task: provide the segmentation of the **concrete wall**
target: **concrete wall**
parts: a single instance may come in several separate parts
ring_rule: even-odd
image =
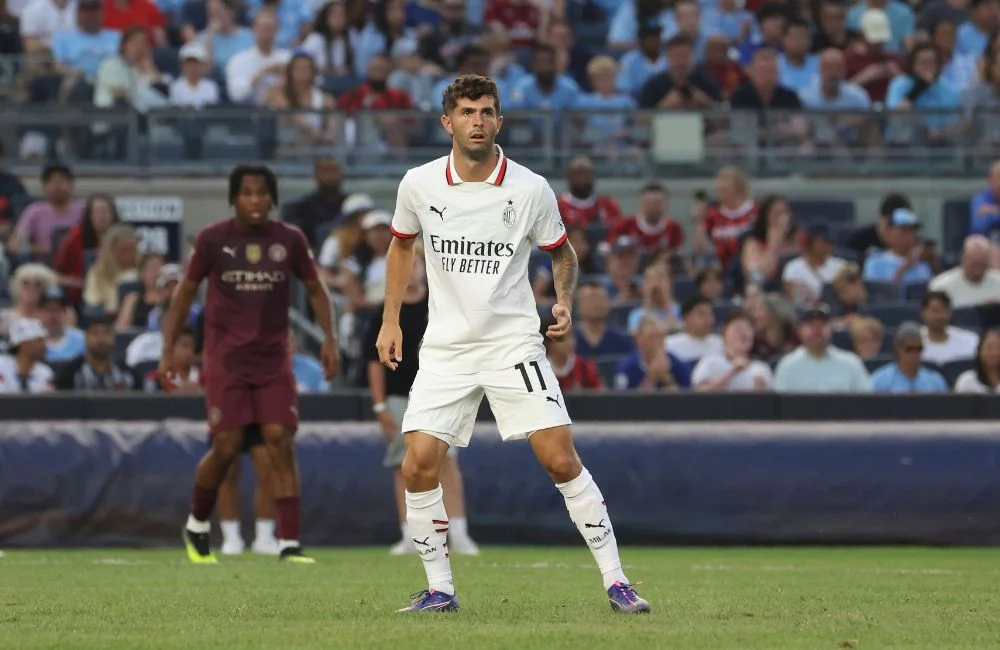
[[[874,219],[881,197],[888,192],[902,192],[911,198],[919,214],[924,218],[926,235],[936,238],[940,236],[940,214],[943,201],[955,197],[969,196],[985,188],[985,178],[955,179],[922,178],[852,179],[822,180],[799,178],[755,180],[751,188],[755,196],[771,193],[822,198],[853,198],[857,205],[859,222],[864,223]],[[77,192],[82,195],[97,191],[108,192],[116,196],[181,196],[185,203],[185,235],[193,235],[200,227],[230,214],[226,204],[227,184],[225,178],[100,179],[83,177],[77,181]],[[674,180],[663,177],[662,182],[670,189],[672,196],[671,213],[686,227],[690,224],[690,199],[696,190],[705,189],[714,193],[711,178]],[[390,210],[394,207],[396,183],[392,181],[353,179],[345,182],[346,190],[370,193],[382,206]],[[609,180],[599,184],[600,192],[613,194],[618,197],[626,214],[635,210],[637,192],[647,181]],[[310,191],[313,182],[308,178],[289,178],[282,181],[280,189],[283,200],[288,201]],[[38,179],[25,179],[30,192],[37,195],[40,191]],[[563,179],[552,179],[554,188],[558,193],[563,187]]]

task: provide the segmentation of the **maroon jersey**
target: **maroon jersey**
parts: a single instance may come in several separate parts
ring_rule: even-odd
[[[756,215],[757,207],[753,201],[749,200],[733,211],[720,206],[710,208],[706,213],[704,219],[704,228],[706,233],[715,246],[718,259],[725,268],[739,255],[742,236],[752,228]]]
[[[638,243],[641,253],[650,253],[662,250],[674,250],[680,248],[685,240],[683,230],[679,223],[669,218],[663,218],[657,224],[652,225],[637,216],[633,216],[626,220],[620,221],[610,230],[607,240],[612,243],[620,237],[627,236],[633,239]]]
[[[247,228],[233,219],[213,223],[199,232],[186,275],[187,280],[195,282],[208,278],[208,289],[205,306],[204,369],[205,374],[222,374],[258,383],[291,371],[288,343],[288,314],[291,303],[293,275],[304,281],[316,279],[317,273],[307,239],[298,227],[270,220],[258,228]]]
[[[568,193],[562,193],[557,197],[557,202],[560,213],[566,226],[586,228],[592,224],[615,225],[622,217],[621,210],[615,198],[607,195],[595,195],[587,199],[579,199]]]

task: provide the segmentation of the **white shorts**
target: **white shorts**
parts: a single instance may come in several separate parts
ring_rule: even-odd
[[[415,377],[401,428],[403,433],[419,431],[435,436],[451,446],[468,447],[484,393],[495,417],[502,440],[525,439],[537,430],[572,424],[558,382],[547,359],[543,358],[502,370],[490,370],[467,374],[440,374],[421,368]]]

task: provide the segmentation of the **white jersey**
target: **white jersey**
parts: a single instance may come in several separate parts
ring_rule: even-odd
[[[533,245],[548,251],[562,244],[568,238],[552,189],[544,178],[507,158],[498,146],[499,162],[485,182],[464,182],[458,175],[450,154],[407,172],[400,184],[391,230],[396,237],[411,238],[423,233],[429,292],[428,324],[420,350],[420,367],[439,372],[466,373],[507,368],[545,356],[534,295],[529,280],[529,259]]]

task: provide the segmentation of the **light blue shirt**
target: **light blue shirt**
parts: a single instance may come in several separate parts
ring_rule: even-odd
[[[54,60],[68,68],[83,70],[88,81],[93,82],[102,61],[117,55],[120,41],[120,33],[112,30],[102,30],[96,34],[89,34],[76,29],[70,29],[58,32],[53,36],[52,47]]]
[[[778,364],[775,373],[774,389],[779,392],[816,393],[870,393],[873,389],[872,381],[860,358],[855,354],[829,346],[825,356],[821,358],[812,357],[803,346],[798,348],[781,359]]]
[[[47,341],[46,348],[46,361],[49,363],[57,363],[71,360],[84,354],[86,347],[84,333],[80,330],[75,328],[71,328],[64,331],[64,337],[57,342]]]
[[[738,10],[731,13],[721,12],[717,12],[717,26],[719,31],[731,42],[737,42],[742,40],[742,25],[748,20],[752,26],[755,22],[753,13],[743,10]]]
[[[993,230],[1000,229],[1000,198],[993,195],[992,190],[986,189],[974,196],[970,202],[970,232],[974,234],[990,235]],[[994,208],[991,210],[984,210],[985,207]]]
[[[934,128],[940,128],[957,122],[959,118],[957,109],[960,105],[960,97],[956,91],[939,79],[917,97],[916,101],[912,103],[913,108],[930,110],[953,109],[953,114],[941,113],[923,116],[922,120],[927,127]],[[904,74],[896,77],[891,81],[887,91],[886,107],[892,109],[899,105],[913,88],[914,84],[913,78]]]
[[[780,84],[790,88],[799,93],[811,87],[818,79],[819,60],[817,56],[812,54],[807,54],[801,66],[795,66],[788,61],[785,54],[780,54],[779,59],[779,80]]]
[[[317,392],[329,392],[329,383],[325,380],[323,369],[319,361],[309,356],[301,354],[295,354],[292,358],[293,372],[295,376],[298,390],[298,392],[306,393]]]
[[[983,33],[970,21],[964,23],[957,28],[955,48],[956,54],[963,54],[978,57],[984,53],[989,39],[989,35]]]
[[[249,28],[239,26],[232,34],[216,34],[212,42],[212,61],[215,66],[224,69],[230,58],[238,52],[254,47],[255,41]],[[201,43],[205,43],[205,31],[198,35]]]
[[[915,17],[909,6],[897,0],[890,0],[889,4],[884,9],[890,22],[891,39],[885,46],[886,51],[895,52],[901,52],[903,48],[903,41],[915,34]],[[846,21],[848,29],[859,30],[861,16],[870,7],[864,2],[860,2],[852,7],[848,12]],[[959,28],[958,39],[961,44],[961,28]]]
[[[871,105],[870,98],[864,89],[854,84],[847,82],[840,82],[837,95],[833,98],[828,98],[822,91],[820,81],[816,80],[811,86],[799,92],[800,99],[805,107],[815,109],[838,110],[868,110]]]
[[[635,99],[629,95],[623,94],[618,94],[607,97],[592,93],[586,93],[578,96],[572,108],[582,110],[614,110],[614,113],[596,113],[587,117],[585,122],[586,138],[588,142],[597,143],[608,143],[620,139],[624,142],[627,135],[625,131],[627,127],[629,118],[628,112],[636,110],[637,105]]]
[[[864,263],[863,279],[867,281],[886,282],[894,282],[897,271],[904,263],[903,259],[891,251],[886,250],[869,255]],[[903,284],[918,283],[927,283],[933,278],[933,271],[926,262],[920,261],[904,273],[898,282]]]
[[[175,19],[180,17],[182,8],[186,1],[187,0],[156,0],[155,3],[164,15]]]
[[[617,82],[618,89],[637,98],[645,83],[652,77],[667,70],[668,64],[665,55],[661,54],[659,58],[651,62],[643,53],[636,49],[624,53],[620,61],[620,70]]]
[[[977,65],[977,58],[971,55],[954,54],[952,58],[943,68],[940,75],[940,81],[948,85],[959,95],[976,84],[980,78]]]
[[[680,306],[674,302],[669,309],[663,310],[647,310],[643,307],[637,307],[631,310],[628,315],[627,324],[628,331],[633,334],[637,331],[639,324],[644,316],[649,316],[663,323],[669,322],[672,316],[675,321],[679,322],[681,318]]]
[[[900,393],[935,393],[948,392],[948,385],[944,378],[937,372],[924,367],[920,367],[916,377],[911,379],[903,374],[896,363],[891,363],[877,369],[872,375],[872,379],[875,392]]]
[[[311,3],[303,0],[282,0],[277,8],[277,17],[279,21],[279,28],[276,38],[276,42],[279,48],[290,48],[301,32],[303,25],[312,23],[315,18]],[[245,0],[252,16],[259,12],[262,4],[261,0]]]
[[[543,93],[532,74],[521,79],[511,91],[510,108],[554,110],[556,112],[570,108],[575,105],[580,94],[580,90],[576,82],[566,75],[559,75],[556,79],[552,92],[548,94]]]

